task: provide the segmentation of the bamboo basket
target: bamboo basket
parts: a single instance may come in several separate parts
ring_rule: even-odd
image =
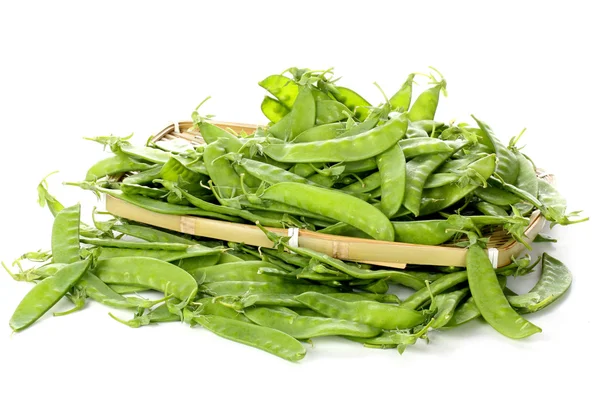
[[[298,230],[298,245],[318,251],[339,259],[362,262],[377,265],[398,268],[405,268],[407,264],[449,266],[465,267],[466,249],[458,247],[445,245],[436,246],[391,242],[323,234],[307,230]],[[253,225],[229,222],[191,216],[165,215],[143,209],[109,195],[105,198],[107,211],[116,216],[159,227],[188,234],[264,247],[274,246],[259,228]],[[506,266],[526,248],[501,229],[497,229],[489,236],[488,249],[492,248],[497,249],[498,267]],[[187,121],[171,124],[152,138],[153,142],[172,140],[177,138],[200,144],[204,142],[199,132],[195,130],[192,122]],[[530,223],[525,232],[526,241],[530,243],[543,228],[546,221],[538,210],[530,216]],[[215,125],[239,134],[243,132],[250,134],[256,130],[257,125],[233,123],[215,123]],[[281,235],[288,235],[288,229],[267,228]],[[552,174],[544,177],[552,182]]]

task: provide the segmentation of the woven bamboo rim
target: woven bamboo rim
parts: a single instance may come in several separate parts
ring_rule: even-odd
[[[300,229],[298,235],[298,245],[325,253],[336,258],[396,268],[405,268],[407,264],[465,267],[466,249],[447,245],[435,246],[382,241],[324,234]],[[164,215],[143,209],[111,196],[106,197],[106,207],[109,212],[120,217],[188,234],[264,247],[274,246],[259,228],[252,225],[229,222],[191,216]],[[488,247],[498,249],[498,268],[507,265],[525,249],[525,245],[516,241],[502,229],[497,229],[489,236]],[[169,125],[151,139],[155,142],[166,140],[182,139],[194,143],[205,143],[191,121],[183,121]],[[530,243],[543,228],[547,220],[536,210],[530,217],[530,223],[525,232],[526,241]],[[244,132],[249,134],[255,131],[258,125],[223,122],[212,122],[216,125],[237,134]],[[287,229],[267,228],[281,235],[288,235]],[[553,175],[544,175],[545,179],[553,184]]]

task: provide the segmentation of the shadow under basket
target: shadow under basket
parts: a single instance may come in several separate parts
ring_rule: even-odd
[[[397,268],[405,268],[407,264],[465,267],[466,249],[454,246],[443,245],[435,246],[383,241],[325,234],[299,229],[297,232],[298,246],[315,250],[339,259]],[[108,195],[106,195],[106,210],[115,216],[187,234],[271,248],[273,244],[258,227],[248,224],[234,223],[193,216],[166,215],[146,210]],[[525,249],[525,245],[516,241],[499,227],[489,236],[488,252],[497,250],[497,267],[506,266]],[[170,125],[152,138],[153,142],[181,139],[198,144],[204,143],[200,134],[194,127],[192,122],[186,121]],[[537,209],[530,217],[530,222],[525,232],[526,240],[529,244],[543,228],[546,221]],[[217,126],[238,133],[253,133],[258,125],[212,122]],[[288,229],[266,228],[271,231],[285,236],[289,235]],[[545,175],[545,179],[553,182],[552,175]]]

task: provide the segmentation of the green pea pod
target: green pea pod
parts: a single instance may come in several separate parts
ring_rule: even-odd
[[[134,184],[122,183],[118,186],[124,194],[129,195],[139,195],[155,199],[161,199],[167,197],[169,193],[167,190],[161,188],[157,188],[140,185]]]
[[[311,128],[315,125],[316,115],[316,106],[310,85],[302,87],[290,112],[291,119],[290,120],[289,130],[286,134],[285,138],[287,141],[291,141],[303,132]]]
[[[343,104],[337,101],[333,100],[322,100],[316,102],[316,124],[319,125],[328,124],[340,121],[348,118],[348,114],[349,115],[353,113]]]
[[[541,332],[540,328],[518,315],[516,311],[511,307],[503,292],[493,267],[485,251],[481,248],[477,246],[472,246],[468,249],[466,260],[469,288],[477,306],[485,320],[495,329],[502,334],[510,338],[519,339]]]
[[[110,284],[131,285],[154,289],[167,294],[171,294],[181,300],[188,301],[194,297],[198,289],[196,281],[189,273],[172,264],[159,260],[146,257],[119,257],[98,261],[94,273],[104,282]]]
[[[151,182],[156,179],[160,178],[161,176],[162,165],[158,165],[151,168],[134,174],[129,176],[125,177],[122,182],[124,184],[139,185],[143,185]]]
[[[93,165],[87,172],[85,180],[88,181],[95,181],[103,177],[117,175],[125,172],[140,171],[144,171],[153,167],[153,165],[136,161],[123,153],[117,153],[116,155],[100,161]]]
[[[205,149],[204,156],[205,164],[211,179],[218,188],[222,197],[229,198],[242,193],[241,181],[239,176],[233,168],[230,162],[224,157],[227,153],[218,140],[208,145]]]
[[[468,288],[463,288],[463,289],[447,293],[438,294],[438,295],[434,297],[433,302],[434,308],[438,310],[433,317],[434,321],[430,327],[434,329],[439,329],[445,326],[450,321],[459,302],[468,294],[469,290]]]
[[[440,187],[454,183],[460,180],[460,178],[465,175],[458,173],[445,173],[441,172],[439,173],[434,173],[430,175],[424,185],[424,189],[428,189]]]
[[[186,244],[191,245],[195,245],[198,247],[205,247],[200,245],[195,241],[185,238],[175,234],[163,231],[157,228],[147,226],[137,225],[130,223],[125,223],[121,224],[116,224],[111,226],[111,229],[120,233],[130,236],[153,242],[169,242]]]
[[[475,195],[481,199],[487,202],[500,207],[507,207],[514,204],[519,202],[520,198],[509,192],[503,189],[491,186],[488,186],[484,188],[477,188],[474,192]]]
[[[479,187],[480,183],[474,183],[463,186],[452,184],[436,188],[428,189],[423,191],[419,215],[426,215],[434,213],[444,209],[454,204]],[[473,169],[480,177],[484,181],[488,179],[493,173],[495,168],[495,155],[491,154],[470,164],[469,168]]]
[[[448,274],[437,279],[429,286],[421,289],[410,296],[401,303],[403,307],[410,309],[416,309],[423,305],[428,303],[431,299],[431,296],[435,296],[467,280],[467,272],[464,271],[457,272]]]
[[[80,260],[80,247],[79,243],[80,219],[80,204],[63,209],[57,213],[52,229],[52,254],[54,263],[61,263],[70,264]]]
[[[222,337],[263,350],[287,360],[292,361],[298,361],[305,356],[306,350],[302,344],[292,337],[280,331],[273,329],[217,316],[208,315],[204,316],[195,317],[194,321],[206,329]]]
[[[174,251],[168,250],[129,249],[109,247],[103,247],[98,259],[105,259],[119,257],[148,257],[169,262],[181,260],[190,258],[214,256],[218,257],[226,249],[214,248],[206,248],[203,246],[192,246],[185,250]]]
[[[447,242],[457,233],[449,229],[457,228],[446,220],[421,220],[419,221],[403,221],[399,222],[393,221],[392,223],[395,233],[395,241],[399,242],[429,245],[438,245]]]
[[[302,143],[271,144],[264,146],[264,153],[275,160],[283,162],[305,163],[318,162],[344,162],[361,160],[375,156],[388,149],[405,135],[407,127],[407,119],[402,117],[392,119],[384,124],[358,135],[325,141]]]
[[[338,101],[344,105],[355,114],[355,117],[360,121],[365,121],[368,115],[368,111],[371,106],[371,104],[361,96],[357,93],[352,90],[345,87],[336,86],[331,92],[337,101]]]
[[[538,195],[538,182],[537,175],[535,169],[533,165],[524,155],[519,152],[515,153],[519,163],[519,173],[517,177],[515,185],[519,188],[531,194],[532,196],[537,197]]]
[[[409,110],[410,103],[411,103],[413,82],[415,74],[409,74],[406,80],[401,87],[389,100],[391,107],[395,110],[402,110],[404,111]]]
[[[248,173],[262,181],[264,181],[270,184],[274,184],[282,182],[294,182],[307,184],[311,184],[311,181],[299,175],[273,165],[248,158],[239,158],[232,156],[231,159],[236,159],[236,163],[242,167]]]
[[[320,124],[303,132],[294,139],[294,143],[301,143],[319,141],[335,139],[340,133],[344,131],[344,123],[338,122],[332,122],[334,123]],[[317,103],[318,108],[319,103]]]
[[[89,238],[79,238],[82,243],[88,244],[100,247],[112,247],[126,249],[164,250],[177,251],[185,251],[194,246],[192,245],[177,243],[172,243],[168,242],[164,243],[158,242],[151,242],[129,241],[117,239]],[[78,250],[78,257],[79,255],[79,248]]]
[[[372,337],[378,335],[382,330],[368,325],[340,319],[294,315],[275,309],[264,307],[256,307],[245,310],[245,315],[253,322],[259,325],[275,329],[284,332],[297,339],[309,339],[314,337],[327,336],[335,336]]]
[[[194,302],[194,304],[199,306],[195,313],[199,315],[212,315],[230,319],[250,323],[252,322],[242,313],[235,310],[234,309],[223,304],[215,298],[203,298],[205,299],[200,299]]]
[[[230,263],[223,265],[218,265],[206,267],[199,269],[203,276],[204,283],[216,282],[239,281],[264,282],[272,282],[285,283],[287,280],[279,276],[260,273],[263,268],[270,268],[283,271],[275,265],[264,261],[243,261],[241,262]],[[197,278],[193,271],[191,274]]]
[[[340,189],[342,191],[348,193],[365,193],[370,192],[381,186],[382,180],[380,171],[378,171],[373,173],[365,178],[355,182]],[[400,172],[396,170],[395,173],[399,174]]]
[[[289,182],[290,183],[279,183],[266,189],[262,196],[266,200],[276,201],[307,210],[313,213],[347,223],[362,230],[376,239],[381,240],[393,241],[394,237],[393,227],[386,216],[380,211],[371,205],[348,194],[329,189]]]
[[[477,119],[472,114],[472,117],[477,123],[480,128],[481,135],[490,143],[497,157],[497,164],[495,172],[501,177],[504,182],[511,184],[515,183],[519,174],[519,162],[517,156],[502,144],[500,140],[495,135],[489,125],[482,121]]]
[[[366,301],[346,302],[321,293],[307,292],[296,297],[297,300],[314,310],[327,317],[342,319],[383,329],[406,329],[414,327],[424,322],[426,317],[423,314],[410,309],[405,308],[399,305],[380,303],[372,301]]]
[[[458,326],[477,318],[481,316],[481,313],[478,308],[473,297],[469,297],[467,300],[458,306],[453,314],[451,319],[446,323],[445,328],[450,328]]]
[[[430,120],[434,120],[439,101],[440,92],[446,87],[446,81],[442,80],[420,94],[413,104],[408,113],[408,119],[411,121]]]
[[[149,162],[156,164],[163,164],[167,162],[171,157],[170,153],[159,149],[143,146],[135,146],[127,142],[121,142],[118,148],[120,151],[129,156]]]
[[[451,152],[454,149],[446,141],[435,138],[427,137],[414,137],[400,140],[399,144],[403,151],[406,158],[409,159],[414,157],[434,154]]]
[[[259,82],[259,85],[268,91],[287,108],[291,109],[293,106],[299,92],[299,85],[291,79],[281,75],[272,75]]]
[[[300,294],[309,291],[324,293],[334,293],[340,290],[323,285],[316,285],[289,283],[266,282],[246,281],[220,281],[203,284],[199,288],[200,292],[213,296],[223,296],[225,295],[240,296],[248,294],[261,294],[265,293],[276,294]]]
[[[528,293],[523,295],[509,296],[507,298],[511,306],[517,309],[518,313],[530,313],[538,311],[546,307],[551,304],[563,295],[570,287],[572,280],[572,276],[570,272],[564,264],[546,253],[542,254],[542,273],[539,280],[536,284]]]
[[[508,217],[508,213],[501,207],[497,205],[483,201],[482,201],[475,203],[476,209],[485,215],[491,216]]]
[[[266,117],[273,123],[276,123],[289,113],[290,110],[284,104],[279,101],[268,96],[265,96],[261,104],[261,110]]]
[[[196,184],[202,179],[202,175],[186,167],[179,159],[175,157],[171,157],[163,166],[161,170],[161,178],[167,180],[177,182],[183,181],[187,183],[192,183]]]
[[[401,148],[397,145],[393,145],[392,147],[376,157],[377,166],[381,175],[381,209],[386,216],[390,217],[398,211],[404,200],[406,181],[406,162],[404,154]]]
[[[67,265],[59,270],[53,275],[43,280],[30,290],[18,305],[11,318],[9,324],[14,331],[20,331],[27,328],[35,322],[41,317],[61,299],[76,283],[87,270],[91,263],[91,259],[79,261]]]

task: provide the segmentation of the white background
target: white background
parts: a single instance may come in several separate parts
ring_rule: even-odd
[[[530,319],[544,329],[543,333],[522,341],[511,341],[484,324],[476,322],[449,332],[431,333],[432,344],[421,343],[400,356],[394,351],[371,350],[340,340],[318,339],[302,362],[295,364],[177,323],[136,329],[126,328],[107,317],[108,309],[92,303],[82,312],[62,318],[45,317],[24,333],[12,334],[7,321],[29,286],[0,273],[0,399],[11,393],[82,398],[255,398],[362,398],[368,397],[524,398],[529,394],[552,399],[592,389],[597,381],[598,285],[597,225],[598,101],[598,24],[592,2],[412,2],[360,1],[356,2],[297,1],[293,2],[170,2],[160,7],[149,2],[2,2],[0,6],[0,222],[0,259],[9,262],[26,251],[50,247],[51,215],[36,205],[36,185],[45,174],[58,169],[62,173],[50,179],[51,189],[67,206],[80,200],[89,213],[95,198],[75,188],[63,188],[60,182],[83,179],[87,167],[103,156],[98,145],[80,139],[85,136],[136,133],[139,142],[175,120],[186,120],[195,106],[209,94],[213,97],[204,110],[225,121],[264,122],[259,107],[263,92],[256,82],[291,66],[319,69],[334,67],[342,81],[376,103],[382,99],[372,82],[377,81],[391,96],[411,71],[425,71],[430,64],[442,71],[448,81],[449,98],[443,99],[437,119],[467,120],[472,113],[488,122],[505,142],[526,126],[526,152],[541,166],[554,173],[571,210],[584,209],[591,222],[551,230],[559,244],[536,247],[537,251],[550,251],[572,269],[575,280],[567,297]],[[511,286],[523,292],[533,285],[536,275]],[[62,301],[57,310],[70,306]]]

